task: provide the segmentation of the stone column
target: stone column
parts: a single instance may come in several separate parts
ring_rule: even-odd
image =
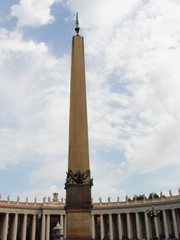
[[[110,240],[113,240],[113,225],[112,218],[112,214],[109,214],[109,228],[110,236]]]
[[[175,236],[175,238],[179,238],[178,229],[178,227],[176,217],[175,211],[176,210],[172,209],[172,214],[173,224]]]
[[[150,234],[149,221],[147,214],[148,213],[144,213],[145,219],[145,224],[146,234],[146,238],[150,239],[148,238],[150,238]]]
[[[15,214],[14,217],[12,231],[12,240],[16,240],[17,239],[17,235],[18,221],[18,214]]]
[[[50,232],[50,216],[48,213],[46,221],[46,240],[49,240]]]
[[[158,218],[158,217],[154,217],[154,222],[156,235],[159,239],[160,232],[159,234]]]
[[[96,216],[92,215],[92,238],[95,239],[95,217]]]
[[[42,218],[41,229],[41,240],[44,240],[45,238],[45,216],[46,215],[42,214]]]
[[[27,224],[27,214],[24,214],[23,219],[22,228],[22,232],[21,236],[22,240],[26,240]]]
[[[132,238],[131,226],[130,221],[130,215],[131,214],[127,213],[127,232],[128,238]]]
[[[35,214],[33,215],[32,224],[31,236],[31,240],[35,240],[36,234],[36,215]]]
[[[62,213],[60,216],[60,224],[64,231],[64,221],[63,218],[64,220],[64,215]]]
[[[7,240],[8,230],[9,215],[9,213],[5,213],[3,224],[2,235],[2,240]]]
[[[122,239],[123,234],[122,227],[122,223],[121,214],[118,214],[118,233],[119,239]]]
[[[60,216],[60,224],[63,229],[63,234],[65,234],[64,223],[64,215],[62,213]]]
[[[178,214],[176,215],[177,225],[178,226],[178,232],[180,233],[180,214]],[[178,210],[177,210],[178,211]],[[178,212],[177,213],[178,213]]]
[[[169,237],[169,232],[168,228],[167,221],[166,211],[164,209],[163,212],[163,220],[164,226],[165,236],[167,240]]]
[[[64,224],[65,222],[64,229],[64,238],[66,238],[66,232],[67,224],[66,215],[64,215],[64,220],[65,218]]]
[[[136,226],[137,234],[137,238],[140,239],[142,237],[140,231],[140,223],[139,216],[138,212],[135,213],[136,221]]]
[[[104,221],[103,214],[100,214],[100,236],[101,240],[105,239],[104,238]]]

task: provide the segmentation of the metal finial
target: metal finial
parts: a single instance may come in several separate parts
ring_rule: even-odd
[[[75,30],[77,34],[78,35],[80,28],[79,26],[78,13],[76,13],[76,17],[75,26]]]

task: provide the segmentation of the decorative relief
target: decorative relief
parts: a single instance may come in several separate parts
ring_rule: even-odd
[[[67,173],[66,183],[65,184],[65,188],[67,185],[78,184],[89,184],[91,187],[93,184],[93,179],[89,178],[91,179],[90,180],[85,182],[85,180],[89,177],[90,177],[90,170],[85,171],[87,172],[82,172],[79,170],[75,173],[72,172],[72,170],[69,170]]]

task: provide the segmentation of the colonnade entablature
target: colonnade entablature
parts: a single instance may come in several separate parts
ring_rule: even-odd
[[[111,202],[110,200],[107,202],[103,202],[101,198],[100,197],[100,201],[97,203],[93,203],[94,207],[108,208],[109,207],[115,207],[120,206],[118,207],[124,206],[128,206],[128,207],[132,205],[132,206],[139,205],[156,204],[163,204],[161,203],[166,202],[179,201],[180,199],[180,195],[175,195],[173,196],[163,197],[151,199],[144,198],[143,200],[133,200],[119,201]]]
[[[145,207],[151,205],[159,205],[162,207],[163,205],[167,205],[169,202],[171,205],[172,201],[175,205],[176,201],[178,205],[180,199],[180,195],[173,195],[175,196],[171,196],[152,199],[135,200],[127,201],[129,200],[123,201],[110,202],[112,201],[104,202],[102,202],[102,200],[99,202],[94,202],[93,205],[93,209],[111,209],[116,208],[120,209],[122,208],[127,209],[137,207]],[[27,208],[28,210],[33,209],[40,209],[38,208],[47,209],[51,208],[58,209],[56,208],[63,209],[64,209],[65,204],[65,200],[61,199],[61,201],[58,200],[54,201],[50,201],[50,200],[46,202],[45,198],[43,198],[43,202],[40,203],[35,200],[34,202],[23,201],[19,201],[18,198],[16,201],[12,201],[8,198],[7,200],[0,200],[0,208],[13,208],[11,207],[18,208]]]

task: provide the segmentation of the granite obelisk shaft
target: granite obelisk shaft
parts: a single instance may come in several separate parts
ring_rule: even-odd
[[[85,74],[84,53],[84,42],[83,37],[77,35],[73,37],[72,46],[72,55],[71,78],[71,84],[70,107],[70,114],[69,137],[69,157],[68,168],[73,170],[76,172],[79,170],[83,171],[87,171],[89,168],[89,161],[88,138],[88,134],[87,115],[86,92]]]

